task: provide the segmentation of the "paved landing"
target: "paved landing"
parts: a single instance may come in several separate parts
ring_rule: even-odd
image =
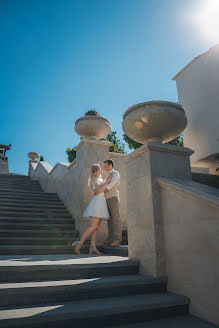
[[[26,266],[41,265],[39,266],[48,265],[76,265],[81,264],[79,265],[88,264],[107,264],[119,262],[128,260],[128,257],[118,256],[111,256],[87,255],[83,255],[79,256],[74,254],[70,255],[26,255],[10,256],[6,255],[4,256],[0,256],[0,271],[1,267],[10,266]]]

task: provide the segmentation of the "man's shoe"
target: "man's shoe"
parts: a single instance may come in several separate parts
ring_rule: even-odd
[[[108,246],[112,243],[109,241],[107,241],[103,243],[104,246]]]
[[[121,244],[121,242],[117,241],[115,241],[111,243],[110,246],[114,246],[114,247],[122,245]]]

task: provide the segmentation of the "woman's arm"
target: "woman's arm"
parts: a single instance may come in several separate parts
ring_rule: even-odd
[[[106,180],[104,184],[100,187],[97,183],[94,183],[95,189],[94,193],[96,194],[94,195],[104,192],[105,189],[109,182],[110,182],[112,178],[111,174]]]

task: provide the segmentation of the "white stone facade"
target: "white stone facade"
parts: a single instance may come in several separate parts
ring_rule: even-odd
[[[219,120],[219,44],[205,53],[195,58],[172,79],[176,80],[179,101],[184,108],[188,119],[188,123],[187,127],[183,133],[184,141],[185,146],[193,149],[196,152],[191,157],[192,166],[199,167],[210,168],[209,173],[214,174],[219,174],[216,168],[219,167],[219,130],[218,126]]]

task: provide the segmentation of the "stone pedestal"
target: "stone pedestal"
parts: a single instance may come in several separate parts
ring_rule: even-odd
[[[0,174],[8,174],[9,172],[8,161],[8,157],[4,156],[5,155],[0,155]]]
[[[77,214],[75,215],[76,225],[77,231],[78,229],[81,235],[85,230],[89,223],[87,219],[82,219],[83,213],[92,197],[94,196],[92,190],[88,186],[88,178],[89,180],[91,166],[94,164],[99,164],[103,168],[105,160],[109,159],[109,147],[111,143],[107,141],[98,140],[94,139],[82,139],[78,146],[75,148],[76,152],[76,161],[78,169],[79,169],[78,174],[80,176],[80,180],[78,186],[78,197],[79,203],[75,204],[77,208]],[[107,237],[107,222],[102,222],[100,227],[98,231],[98,241],[100,242],[104,241]]]
[[[129,256],[132,259],[136,259],[140,260],[140,272],[157,276],[162,276],[166,275],[164,245],[162,210],[161,197],[159,187],[156,180],[159,177],[180,178],[191,179],[191,169],[189,156],[194,152],[187,148],[179,147],[153,142],[149,142],[127,156],[126,160],[127,188],[127,202],[128,224]]]

